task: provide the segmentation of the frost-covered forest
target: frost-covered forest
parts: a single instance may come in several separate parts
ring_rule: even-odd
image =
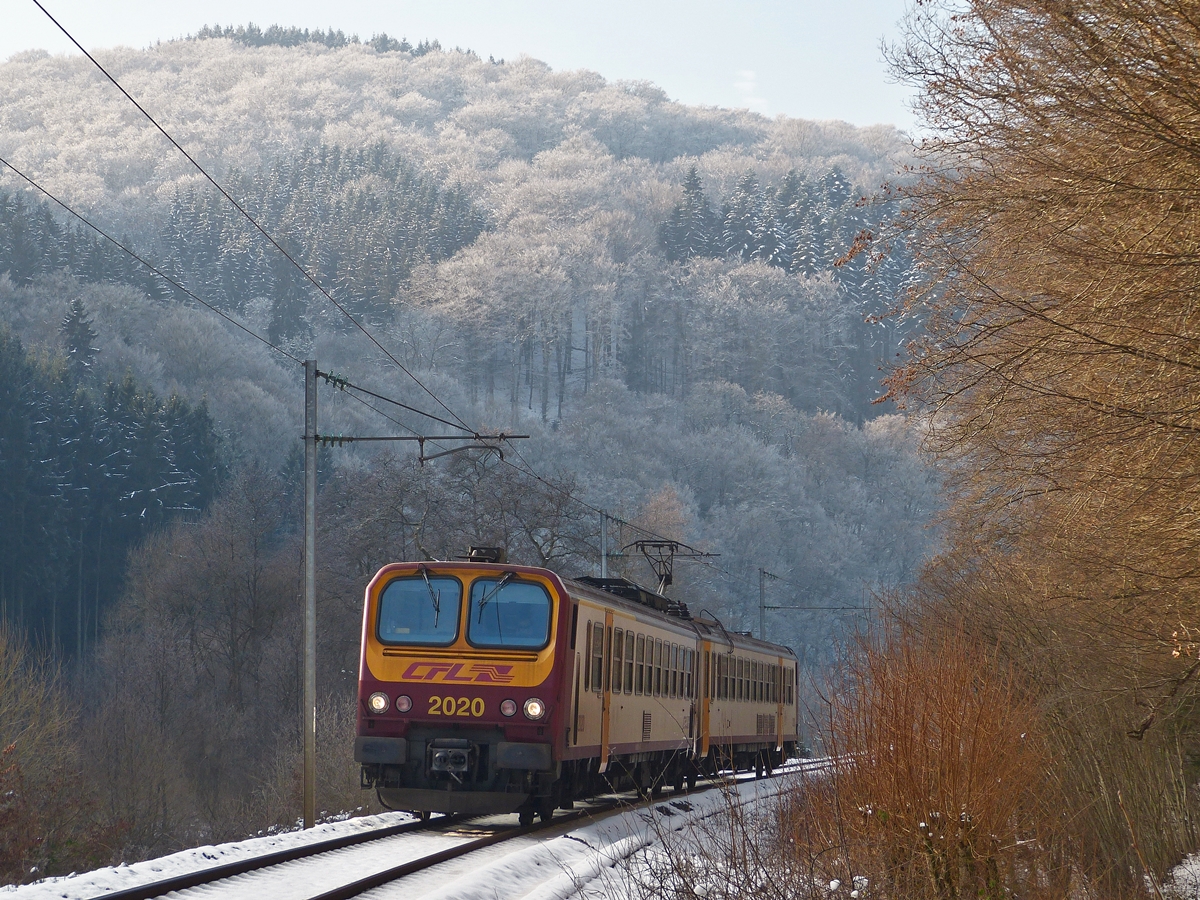
[[[674,594],[739,629],[756,629],[760,567],[780,577],[768,587],[771,606],[862,606],[873,592],[906,583],[933,546],[939,483],[915,452],[917,426],[876,401],[880,376],[915,325],[886,314],[911,276],[903,245],[880,259],[847,252],[891,213],[870,198],[906,158],[902,134],[676,104],[650,83],[610,83],[592,71],[557,72],[531,58],[505,62],[384,37],[362,44],[328,33],[205,30],[199,38],[98,54],[118,79],[407,368],[472,428],[529,433],[505,458],[462,454],[421,466],[401,452],[327,448],[321,470],[322,689],[335,706],[353,670],[362,587],[378,565],[397,557],[458,555],[470,544],[506,544],[513,559],[591,575],[598,566],[600,518],[572,495],[637,526],[719,555],[678,566]],[[128,727],[128,744],[99,729],[92,740],[109,743],[99,816],[134,824],[125,841],[148,852],[281,814],[293,722],[267,741],[243,741],[263,711],[294,699],[302,372],[294,364],[144,271],[4,170],[0,177],[0,453],[0,485],[67,535],[32,553],[19,526],[0,530],[0,612],[105,685],[90,712]],[[298,275],[85,60],[29,52],[0,65],[0,155],[201,297],[274,344],[379,393],[443,416],[447,413]],[[811,669],[824,665],[855,620],[853,611],[772,611],[770,636],[794,646]],[[447,429],[443,424],[389,407],[388,417],[327,386],[320,396],[321,433],[371,435]],[[132,405],[166,437],[148,451],[160,484],[143,485],[103,457],[97,470],[112,497],[92,492],[79,466],[91,426],[124,455],[148,446],[123,410]],[[20,485],[9,477],[22,458],[8,423],[52,420],[66,436],[45,432],[37,466]],[[184,714],[173,699],[145,709],[123,672],[156,670],[186,697],[207,697]],[[179,494],[147,520],[133,494],[170,483]],[[149,777],[137,766],[182,753],[193,764]],[[649,568],[630,555],[612,567],[649,582]],[[609,537],[619,547],[641,535],[623,523]],[[163,641],[187,645],[187,654],[163,660]]]

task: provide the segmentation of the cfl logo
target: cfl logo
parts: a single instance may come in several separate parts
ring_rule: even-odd
[[[406,680],[447,683],[480,683],[507,684],[514,680],[513,665],[479,663],[468,665],[463,663],[414,662],[404,671],[402,678]]]

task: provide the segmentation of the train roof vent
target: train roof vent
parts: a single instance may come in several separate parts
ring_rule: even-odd
[[[662,612],[670,613],[672,605],[678,605],[664,596],[648,590],[624,578],[602,578],[586,576],[575,579],[580,583],[596,588],[624,599],[644,605]]]

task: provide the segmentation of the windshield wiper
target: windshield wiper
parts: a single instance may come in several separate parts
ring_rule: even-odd
[[[491,590],[484,594],[479,603],[479,614],[478,621],[482,622],[483,609],[494,596],[515,577],[515,573],[509,572],[503,575]]]
[[[418,566],[418,570],[426,584],[435,614],[433,626],[435,630],[438,626],[438,622],[440,615],[440,591],[435,591],[431,583],[425,566]]]

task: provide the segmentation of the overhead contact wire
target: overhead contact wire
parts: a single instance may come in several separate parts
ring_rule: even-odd
[[[453,418],[459,423],[453,426],[475,433],[465,422],[389,351],[337,300],[264,229],[244,208],[157,121],[71,34],[38,0],[32,1],[50,20],[143,115],[239,212],[257,231],[289,261],[293,266],[394,364],[410,378]]]
[[[566,489],[549,481],[534,471],[530,463],[523,457],[516,445],[512,447],[513,452],[524,465],[524,469],[506,459],[502,461],[524,476],[530,477],[594,513],[601,514],[618,523],[652,538],[665,541],[673,540],[662,535],[621,519],[571,493]],[[723,567],[699,557],[698,562],[730,578],[736,577]],[[680,541],[673,541],[684,546],[688,546]]]
[[[62,209],[160,278],[172,286],[245,333],[296,364],[303,365],[301,360],[257,333],[217,307],[203,299],[158,268],[126,245],[111,236],[5,159],[0,156],[0,162],[28,184]]]

